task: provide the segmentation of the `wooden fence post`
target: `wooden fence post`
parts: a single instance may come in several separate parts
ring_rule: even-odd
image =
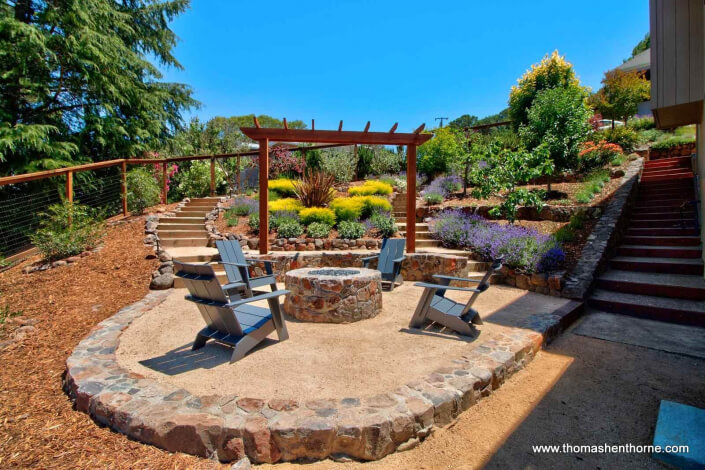
[[[73,173],[74,172],[70,171],[66,173],[66,200],[69,202],[73,202]]]
[[[237,167],[236,171],[237,177],[237,193],[240,194],[242,193],[241,180],[241,159],[240,155],[237,155]]]
[[[127,185],[126,176],[127,170],[125,160],[121,164],[121,197],[123,216],[126,217],[128,216],[127,195]]]
[[[215,159],[211,157],[210,162],[210,197],[215,196]]]
[[[163,163],[162,164],[162,204],[167,204],[167,163],[165,162]]]

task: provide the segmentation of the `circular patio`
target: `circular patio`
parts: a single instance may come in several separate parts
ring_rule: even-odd
[[[501,384],[505,377],[522,367],[540,346],[543,332],[556,326],[562,317],[556,314],[568,301],[505,287],[493,287],[494,295],[481,296],[476,305],[486,318],[494,311],[478,338],[472,339],[434,330],[410,330],[406,328],[422,290],[408,283],[385,295],[385,306],[376,318],[348,324],[288,322],[290,339],[280,342],[270,337],[237,363],[229,364],[231,349],[211,342],[195,352],[190,347],[202,321],[196,306],[183,300],[185,289],[153,293],[102,322],[75,350],[67,362],[65,386],[79,410],[89,413],[95,420],[137,440],[170,450],[218,458],[226,462],[246,456],[256,463],[325,458],[343,455],[362,460],[376,460],[398,449],[415,445],[428,434],[431,425],[444,425]],[[464,292],[454,297],[463,301]]]

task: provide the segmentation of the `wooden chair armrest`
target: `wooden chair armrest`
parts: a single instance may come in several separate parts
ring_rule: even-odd
[[[406,256],[403,256],[399,258],[393,260],[394,263],[399,263],[403,262],[406,258]]]
[[[360,259],[364,262],[367,261],[371,261],[371,260],[379,257],[379,255],[371,255],[373,256],[365,257],[364,257]]]
[[[262,300],[265,300],[279,297],[290,293],[290,290],[283,289],[272,292],[262,294],[247,298],[236,300],[225,305],[231,307],[236,307],[245,304]]]
[[[219,264],[230,265],[240,267],[249,268],[249,265],[247,264],[238,263],[219,261],[212,261],[215,263]]]
[[[450,290],[468,292],[483,292],[483,290],[472,288],[468,288],[442,285],[423,282],[419,282],[414,284],[415,286],[432,289],[443,290]]]
[[[256,259],[246,258],[246,261],[252,263],[259,263],[272,264],[275,262],[272,260],[260,259]]]
[[[481,281],[482,280],[466,278],[452,276],[442,275],[437,274],[432,276],[433,277],[439,279],[444,279],[452,281],[454,280],[457,281],[463,281],[467,282],[480,283]],[[484,276],[484,273],[479,273],[480,276]]]

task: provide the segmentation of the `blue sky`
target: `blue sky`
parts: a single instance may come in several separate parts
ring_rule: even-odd
[[[509,90],[525,69],[556,48],[573,63],[582,83],[597,90],[604,71],[620,64],[649,28],[647,0],[575,1],[446,1],[442,2],[398,1],[288,1],[192,0],[191,8],[171,24],[180,39],[175,54],[185,70],[164,70],[165,79],[191,84],[202,107],[190,114],[205,119],[219,115],[266,114],[291,120],[316,118],[316,128],[336,128],[341,118],[349,130],[361,129],[367,120],[372,121],[371,130],[386,130],[398,120],[400,131],[410,131],[424,121],[428,127],[435,127],[434,117],[455,117],[467,113],[482,117],[505,108]]]

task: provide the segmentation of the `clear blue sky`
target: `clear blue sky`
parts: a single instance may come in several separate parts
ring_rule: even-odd
[[[337,128],[339,118],[344,120],[346,129],[361,129],[368,119],[372,122],[371,130],[387,130],[397,120],[401,131],[410,131],[424,121],[428,127],[435,127],[434,117],[456,117],[466,113],[482,117],[505,108],[510,88],[524,71],[556,48],[573,63],[582,83],[597,90],[604,71],[620,64],[649,29],[648,0],[572,1],[415,1],[360,1],[330,0],[322,1],[192,0],[192,8],[171,24],[180,39],[175,54],[185,70],[165,70],[165,79],[191,84],[202,107],[191,114],[206,119],[218,115],[267,114],[280,118],[309,120],[315,118],[317,128]]]

